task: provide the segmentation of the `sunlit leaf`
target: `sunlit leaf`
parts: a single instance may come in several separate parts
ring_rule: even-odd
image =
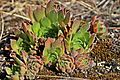
[[[20,46],[22,44],[23,40],[22,38],[19,38],[16,43],[18,43],[16,44]]]
[[[11,48],[19,55],[20,55],[19,50],[18,52],[19,46],[17,45],[17,41],[15,40],[11,40]]]
[[[8,75],[12,75],[12,71],[11,68],[7,67],[5,67],[5,70]]]
[[[51,25],[51,21],[46,17],[45,17],[41,20],[41,24],[45,27],[50,27]]]
[[[39,37],[40,25],[40,23],[38,22],[34,22],[31,28],[32,28],[33,32],[35,33],[37,37]]]

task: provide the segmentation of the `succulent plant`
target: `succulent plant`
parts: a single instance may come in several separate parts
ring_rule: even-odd
[[[94,61],[90,58],[89,54],[83,54],[81,53],[80,55],[79,51],[72,51],[70,55],[64,54],[63,56],[59,58],[56,64],[56,69],[60,72],[62,72],[67,73],[65,72],[70,73],[71,73],[76,69],[85,70],[96,65]]]
[[[36,76],[41,69],[42,71],[44,64],[43,66],[43,62],[39,56],[34,56],[30,55],[28,61],[27,65],[27,69],[28,69],[25,75],[27,79],[31,79],[29,80],[35,79]]]
[[[101,17],[95,16],[94,16],[91,21],[90,30],[91,33],[96,33],[97,35],[97,37],[102,38],[104,38],[107,32],[108,32],[107,27],[107,26],[103,20],[101,19],[99,18]]]
[[[79,31],[75,33],[72,39],[71,43],[72,47],[70,47],[74,50],[79,50],[80,48],[81,52],[82,53],[88,53],[91,49],[92,48],[95,37],[95,34],[91,34],[88,32],[89,26],[90,25],[86,22],[81,22],[80,25],[81,23],[80,27],[81,26]]]
[[[96,65],[94,61],[92,60],[88,54],[79,54],[81,55],[77,55],[74,59],[75,59],[75,65],[77,69],[85,70]]]
[[[54,39],[50,38],[49,37],[45,43],[45,47],[43,53],[43,57],[45,61],[45,65],[46,64],[50,62],[55,63],[59,57],[63,55],[65,50],[64,49],[64,45],[62,36],[61,36],[56,40],[54,42]]]
[[[13,56],[11,53],[11,56],[19,67],[20,68],[19,73],[20,75],[18,76],[23,76],[26,72],[26,74],[28,77],[32,76],[31,79],[35,78],[35,76],[34,75],[38,73],[41,68],[42,70],[43,65],[46,65],[50,63],[55,64],[58,71],[65,72],[69,72],[67,73],[73,72],[75,68],[79,68],[81,69],[83,65],[88,66],[90,58],[82,55],[88,55],[83,53],[89,53],[92,48],[95,36],[97,35],[89,33],[89,29],[88,31],[90,25],[89,22],[81,20],[73,19],[69,10],[64,9],[63,7],[59,9],[54,6],[56,5],[60,6],[59,4],[55,4],[55,2],[51,0],[50,0],[47,5],[46,7],[40,6],[38,6],[33,12],[30,7],[28,15],[31,20],[31,23],[23,22],[23,25],[21,30],[17,29],[16,28],[14,33],[18,39],[14,40],[11,40],[11,47],[14,52]],[[74,54],[73,51],[77,51],[81,56],[75,57],[70,55]],[[77,54],[75,54],[75,55],[79,55]]]
[[[72,73],[74,70],[75,69],[74,58],[68,55],[64,54],[63,56],[59,58],[57,63],[56,64],[56,69],[60,72],[62,72],[67,73],[65,72],[69,73]]]
[[[10,54],[10,58],[11,56],[14,60],[15,61],[11,68],[10,67],[6,67],[5,70],[8,76],[8,78],[13,79],[11,78],[15,78],[15,80],[20,80],[18,79],[22,80],[25,79],[25,76],[29,78],[31,78],[32,75],[33,77],[33,75],[38,73],[39,70],[43,68],[43,62],[40,57],[41,56],[37,56],[27,55],[29,54],[24,51],[21,51],[21,55],[22,56],[18,57],[15,52],[13,52]],[[31,71],[31,75],[30,73]]]

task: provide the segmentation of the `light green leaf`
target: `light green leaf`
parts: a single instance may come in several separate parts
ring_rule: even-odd
[[[19,55],[20,55],[19,50],[18,52],[19,46],[17,45],[17,41],[15,40],[11,40],[11,48]]]
[[[23,42],[23,39],[21,38],[19,38],[16,43],[18,43],[16,44],[20,46]]]
[[[51,25],[51,21],[46,17],[45,17],[41,20],[41,24],[45,27],[50,27]]]
[[[9,67],[5,67],[5,70],[8,75],[12,75],[12,71]]]
[[[38,22],[34,22],[31,28],[32,28],[32,30],[35,34],[38,38],[39,37],[40,25],[40,23]]]

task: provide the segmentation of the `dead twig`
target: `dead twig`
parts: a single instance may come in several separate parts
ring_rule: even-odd
[[[100,14],[99,10],[86,3],[82,1],[76,1],[77,3],[83,6],[91,11],[92,11],[96,14]]]
[[[2,22],[1,20],[2,24],[1,22],[2,26],[1,24],[1,30],[0,39],[1,41],[4,30],[4,20],[2,14],[1,16]]]
[[[106,0],[103,0],[96,6],[99,7],[104,3],[105,3]]]
[[[65,79],[70,80],[68,79],[73,80],[89,80],[87,79],[79,78],[73,77],[69,77],[57,76],[45,75],[40,75],[36,77],[43,78],[54,78],[61,79]]]
[[[71,11],[74,11],[70,8],[72,7],[69,7],[65,4],[59,1],[56,1],[56,3],[60,4],[66,8]]]
[[[101,7],[104,8],[108,5],[108,4],[110,1],[111,0],[106,1],[106,3]]]
[[[21,15],[15,14],[8,12],[7,12],[0,10],[0,14],[1,13],[8,15],[13,15],[13,16],[21,18],[26,20],[31,21],[30,19],[26,17]]]

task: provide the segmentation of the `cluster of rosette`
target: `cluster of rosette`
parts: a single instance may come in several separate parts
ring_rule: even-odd
[[[24,75],[31,72],[32,73],[31,69],[35,70],[37,74],[41,68],[42,70],[43,66],[51,65],[54,65],[57,71],[71,73],[69,72],[73,72],[76,69],[84,69],[88,68],[94,64],[94,62],[90,57],[88,53],[91,51],[94,46],[94,41],[97,34],[105,33],[106,32],[106,28],[99,19],[95,18],[91,21],[91,25],[88,21],[82,20],[80,20],[73,18],[69,10],[66,10],[62,5],[57,3],[57,2],[51,0],[47,3],[46,7],[41,6],[43,5],[36,6],[38,7],[34,10],[33,10],[29,7],[28,11],[28,15],[31,20],[30,22],[23,22],[23,24],[22,29],[15,29],[15,31],[14,33],[17,38],[17,40],[11,40],[11,47],[13,51],[11,54],[11,57],[13,57],[16,63],[19,67],[20,68],[18,73],[19,77],[20,75]],[[10,75],[13,73],[12,69],[8,68],[6,68],[6,72]],[[20,58],[16,57],[17,54]],[[35,68],[34,68],[36,65],[37,69]],[[33,68],[30,68],[31,65],[31,67],[33,66]]]

